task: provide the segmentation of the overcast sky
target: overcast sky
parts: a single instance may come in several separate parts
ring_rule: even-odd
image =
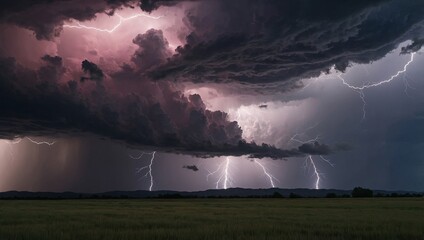
[[[79,1],[63,1],[5,1],[0,3],[0,190],[99,192],[113,190],[198,190],[235,187],[254,188],[327,188],[350,189],[356,186],[390,190],[424,190],[424,68],[424,56],[421,46],[424,42],[424,1],[316,1],[261,1],[257,0],[215,1]]]

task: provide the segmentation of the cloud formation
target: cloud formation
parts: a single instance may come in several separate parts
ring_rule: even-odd
[[[0,2],[0,22],[12,24],[34,31],[34,32],[38,40],[49,40],[60,35],[64,22],[73,19],[80,21],[84,21],[94,19],[97,13],[106,13],[113,14],[114,10],[123,6],[129,6],[135,4],[137,1],[111,0],[106,1],[102,0],[96,0],[86,1],[82,0],[72,1],[50,1],[46,0],[38,1],[26,0],[20,1],[6,0]]]
[[[0,114],[1,123],[0,136],[7,139],[28,135],[39,136],[44,135],[48,136],[69,135],[88,133],[120,141],[135,147],[145,147],[164,151],[195,155],[204,157],[230,155],[238,156],[247,155],[259,158],[268,157],[276,159],[300,155],[300,152],[292,150],[282,150],[265,144],[261,145],[245,142],[242,138],[242,131],[236,122],[228,120],[228,116],[225,112],[207,110],[200,96],[196,94],[185,96],[169,83],[162,82],[158,84],[147,81],[141,81],[137,78],[128,80],[119,87],[129,90],[128,94],[124,94],[121,90],[109,89],[107,81],[102,85],[91,90],[88,95],[78,92],[77,88],[83,88],[82,83],[72,80],[62,84],[54,84],[58,79],[53,77],[57,74],[46,74],[46,72],[58,72],[53,70],[49,71],[43,69],[62,68],[61,57],[44,56],[43,60],[49,64],[35,71],[23,67],[12,58],[2,59],[0,66],[0,105],[3,110]],[[89,73],[91,78],[103,71],[89,61],[83,60],[83,69]],[[45,79],[45,75],[53,78]],[[127,75],[133,77],[138,75]]]
[[[180,2],[184,2],[186,1],[176,0],[141,0],[140,3],[140,8],[144,11],[150,13],[155,10],[162,6],[171,6],[175,5]],[[194,0],[191,0],[192,1]]]
[[[195,165],[184,165],[183,168],[194,171],[195,172],[199,171],[199,168]]]
[[[312,143],[307,143],[303,144],[298,148],[299,150],[300,151],[306,154],[313,155],[329,155],[332,151],[329,145],[321,144],[320,143],[316,141]]]
[[[350,63],[367,63],[380,59],[402,42],[408,39],[419,39],[424,19],[424,3],[419,1],[342,1],[272,1],[202,1],[187,14],[188,23],[192,31],[186,38],[186,44],[177,48],[177,53],[165,64],[152,71],[151,76],[157,79],[171,77],[183,81],[207,83],[237,83],[242,88],[259,90],[288,91],[299,86],[297,80],[305,78],[315,77],[327,72],[333,65],[337,71],[345,71]]]
[[[141,52],[135,54],[133,61],[143,65],[144,71],[148,71],[150,76],[156,79],[170,78],[178,81],[200,83],[235,83],[243,90],[266,91],[289,91],[300,86],[297,80],[317,76],[328,71],[333,65],[338,71],[343,71],[352,63],[367,63],[379,59],[395,48],[398,44],[410,38],[417,42],[404,52],[415,51],[421,47],[424,3],[415,1],[404,2],[399,0],[387,1],[324,1],[258,1],[254,0],[216,1],[177,1],[173,0],[107,1],[96,0],[75,2],[49,1],[27,1],[16,3],[16,1],[5,1],[1,3],[2,11],[0,22],[14,24],[34,31],[38,39],[51,39],[60,34],[64,22],[72,19],[82,21],[94,19],[98,13],[114,14],[115,10],[126,6],[137,7],[149,13],[163,6],[173,6],[179,3],[196,2],[187,13],[185,22],[190,33],[185,37],[186,44],[177,48],[176,54],[172,56],[169,48],[157,48],[168,44],[161,31],[145,33],[134,39],[134,43],[140,46]]]
[[[165,151],[192,154],[198,156],[248,155],[252,157],[279,159],[307,154],[326,155],[335,151],[330,146],[317,142],[286,150],[279,149],[271,145],[246,142],[242,137],[242,130],[237,122],[229,120],[227,112],[208,110],[200,94],[182,94],[181,82],[239,86],[239,91],[247,90],[288,91],[299,86],[298,80],[328,72],[332,66],[343,72],[351,62],[366,63],[382,57],[407,38],[415,40],[404,52],[415,51],[421,47],[421,29],[424,16],[424,2],[380,1],[348,1],[349,8],[339,1],[322,2],[313,0],[299,1],[261,1],[245,0],[227,1],[219,0],[214,1],[199,1],[187,12],[184,21],[189,32],[185,38],[185,45],[177,47],[174,53],[162,29],[151,29],[134,37],[131,43],[137,48],[130,57],[128,62],[123,62],[119,70],[103,69],[105,59],[89,61],[85,55],[80,59],[66,59],[82,62],[76,70],[66,64],[62,57],[46,55],[41,58],[42,66],[35,70],[22,65],[13,58],[1,58],[0,63],[0,136],[8,139],[25,135],[47,135],[92,134],[124,142],[129,145],[148,147]],[[2,1],[0,22],[14,25],[34,31],[37,38],[51,40],[59,35],[65,21],[73,19],[81,21],[94,19],[97,13],[114,14],[115,10],[123,6],[139,4],[144,11],[151,12],[163,6],[172,6],[181,1],[95,1],[55,1]],[[332,12],[325,11],[330,4]],[[267,105],[260,105],[264,110]]]
[[[168,41],[164,38],[162,30],[150,29],[146,33],[137,35],[133,41],[134,44],[138,45],[139,48],[133,56],[132,60],[143,72],[148,70],[153,67],[163,64],[166,60],[168,58],[172,56],[172,52],[169,46]]]
[[[94,63],[91,62],[87,60],[84,60],[81,65],[84,72],[84,73],[88,73],[90,75],[87,77],[82,77],[81,76],[80,81],[91,80],[101,80],[104,78],[104,74],[102,70]]]

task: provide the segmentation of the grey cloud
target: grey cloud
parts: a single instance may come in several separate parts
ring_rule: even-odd
[[[199,171],[199,168],[195,165],[184,165],[183,168],[194,171],[195,172]]]
[[[150,29],[146,33],[137,35],[133,40],[133,43],[139,46],[139,48],[133,56],[132,61],[143,71],[148,71],[151,67],[160,65],[164,63],[166,59],[172,56],[172,52],[169,46],[168,41],[164,38],[162,30]]]
[[[289,91],[300,86],[298,79],[313,77],[326,72],[334,65],[338,71],[344,71],[352,62],[365,63],[377,60],[384,56],[401,42],[410,39],[416,39],[415,43],[405,49],[404,53],[415,51],[421,47],[424,6],[423,1],[404,1],[398,0],[382,1],[317,1],[313,0],[297,1],[293,0],[281,1],[236,0],[232,1],[218,0],[214,1],[197,1],[192,10],[187,12],[187,22],[193,30],[186,38],[187,44],[177,48],[177,54],[170,58],[170,53],[167,42],[160,30],[153,30],[134,39],[134,43],[141,47],[132,60],[156,79],[170,78],[179,81],[188,81],[196,83],[230,83],[237,84],[240,90],[259,91]],[[0,2],[1,10],[0,21],[20,26],[34,31],[38,39],[51,39],[59,34],[64,21],[74,19],[81,21],[93,19],[96,13],[105,13],[113,14],[113,10],[123,6],[140,4],[141,10],[150,12],[161,6],[172,6],[187,1],[159,0],[128,1],[124,0],[112,1],[74,1],[70,2],[56,1],[7,1]]]
[[[339,71],[343,71],[352,63],[367,63],[380,59],[402,42],[408,39],[415,39],[421,37],[424,15],[424,2],[420,1],[314,1],[260,1],[202,1],[186,15],[193,30],[186,39],[187,45],[177,48],[177,53],[164,65],[159,66],[149,74],[156,79],[171,77],[178,80],[199,83],[239,83],[240,88],[249,89],[277,91],[286,91],[298,87],[297,80],[305,78],[314,77],[326,72],[333,66]]]
[[[329,146],[317,142],[310,144],[305,144],[295,149],[284,150],[265,144],[258,145],[253,142],[247,142],[242,139],[242,131],[237,122],[228,120],[228,116],[225,112],[207,110],[200,96],[196,94],[185,96],[170,84],[166,82],[152,83],[148,81],[139,82],[135,75],[128,74],[129,78],[122,86],[129,93],[122,95],[122,90],[116,94],[113,90],[104,88],[102,94],[81,95],[77,81],[68,81],[68,91],[64,91],[56,84],[52,84],[50,88],[44,88],[46,83],[55,82],[54,79],[43,80],[39,71],[35,71],[27,69],[18,64],[14,59],[9,58],[0,60],[0,106],[2,110],[0,114],[0,137],[10,139],[24,135],[43,136],[69,135],[80,134],[92,134],[122,142],[136,148],[146,148],[168,152],[187,154],[202,157],[229,156],[238,156],[247,155],[254,158],[262,158],[283,159],[291,157],[300,157],[306,154],[317,155],[326,155],[332,153]],[[60,61],[58,57],[43,57],[48,63],[52,62],[59,66]],[[24,82],[35,81],[35,86],[25,86]],[[119,84],[122,80],[115,80]]]
[[[70,20],[87,21],[95,18],[97,13],[104,13],[109,15],[113,15],[117,9],[125,7],[134,8],[138,5],[143,11],[150,12],[162,6],[172,6],[185,1],[160,0],[162,1],[146,0],[92,0],[88,1],[82,0],[65,1],[61,0],[40,0],[36,1],[30,0],[23,0],[19,1],[9,0],[4,0],[0,2],[0,22],[5,23],[13,24],[33,31],[37,39],[42,40],[51,40],[55,37],[59,36],[62,30],[62,27],[65,22]]]
[[[303,144],[300,146],[298,148],[300,152],[311,155],[328,155],[332,153],[331,147],[325,144],[320,144],[320,143],[316,141],[312,143],[307,143]]]
[[[62,58],[58,56],[54,56],[46,55],[41,58],[44,61],[45,65],[41,67],[38,71],[38,75],[40,79],[46,83],[51,83],[51,80],[55,79],[59,79],[66,70],[63,65]]]
[[[315,142],[311,142],[305,143],[301,145],[297,148],[300,153],[307,155],[329,155],[338,152],[350,151],[354,148],[350,145],[346,143],[337,143],[332,146],[328,145],[324,143],[320,143],[317,141],[313,141]]]
[[[62,58],[58,56],[54,56],[46,55],[41,58],[41,59],[46,62],[52,65],[57,66],[62,66]]]
[[[242,131],[237,122],[229,121],[227,113],[220,111],[211,111],[206,109],[201,97],[197,94],[186,96],[173,87],[171,83],[162,82],[155,84],[149,81],[138,81],[138,79],[128,79],[121,87],[127,90],[117,92],[113,89],[103,88],[100,94],[96,88],[91,94],[85,95],[80,92],[78,87],[85,88],[76,81],[67,81],[67,88],[63,89],[59,84],[49,84],[56,82],[55,79],[42,79],[40,72],[27,69],[11,58],[0,60],[0,106],[2,110],[0,114],[0,137],[10,139],[27,135],[36,136],[68,136],[84,134],[90,134],[124,143],[135,148],[149,149],[200,156],[236,156],[247,155],[258,158],[267,157],[277,159],[302,155],[298,150],[282,150],[266,144],[259,145],[245,142],[242,138]],[[101,70],[96,66],[86,60],[85,69],[92,75]],[[61,66],[59,57],[43,57],[51,66]],[[33,85],[23,84],[31,81]],[[47,83],[50,87],[44,88]]]
[[[74,80],[72,80],[67,83],[69,88],[72,93],[75,93],[77,89],[78,85],[78,82]]]
[[[144,11],[150,13],[155,10],[162,6],[171,6],[175,5],[180,2],[184,2],[185,1],[177,0],[141,0],[140,3],[140,8]]]
[[[95,14],[103,12],[112,14],[116,8],[127,5],[135,4],[137,2],[131,0],[127,1],[123,0],[119,1],[89,0],[91,1],[77,0],[76,1],[46,0],[35,1],[29,0],[18,1],[10,0],[5,0],[0,2],[0,22],[14,24],[28,29],[33,31],[38,39],[50,40],[60,35],[64,22],[71,19],[75,19],[79,21],[89,20],[95,18]]]
[[[246,155],[251,158],[270,158],[275,160],[279,160],[288,158],[293,157],[301,157],[306,155],[297,149],[292,149],[286,150],[277,148],[271,145],[265,144],[258,145],[254,142],[249,143],[244,140],[239,140],[237,144],[233,144],[213,145],[209,143],[193,145],[191,146],[190,151],[194,156],[203,158],[207,158],[225,156],[242,156]],[[184,154],[184,152],[177,149],[173,149],[172,152],[177,153]]]
[[[317,11],[331,3],[321,4],[309,0],[303,4],[296,1],[206,1],[200,3],[197,8],[187,14],[187,18],[194,30],[187,38],[187,44],[178,48],[176,55],[172,56],[168,43],[160,30],[152,29],[135,37],[133,41],[138,47],[131,59],[133,65],[123,63],[121,71],[109,74],[118,89],[106,89],[104,85],[84,96],[77,90],[85,85],[72,80],[67,83],[66,90],[61,89],[59,85],[53,85],[46,91],[41,91],[46,84],[58,79],[64,70],[60,57],[44,56],[43,60],[46,65],[36,71],[26,69],[11,59],[2,60],[1,67],[2,105],[6,111],[2,112],[3,121],[1,134],[8,138],[29,133],[37,135],[76,132],[89,133],[121,141],[133,146],[145,146],[166,151],[186,153],[205,156],[244,155],[261,158],[266,157],[277,159],[308,154],[331,154],[330,146],[318,143],[288,150],[279,149],[272,146],[245,142],[242,138],[242,131],[237,122],[230,122],[226,112],[207,110],[199,95],[184,96],[169,80],[153,82],[147,77],[164,78],[172,76],[172,80],[180,80],[196,82],[240,83],[247,88],[274,88],[283,85],[285,90],[298,87],[296,80],[325,71],[334,63],[339,70],[344,70],[350,61],[367,62],[382,56],[408,35],[411,26],[420,22],[423,18],[416,2],[409,19],[390,33],[374,31],[388,28],[388,16],[393,13],[391,3],[381,2],[378,8],[366,1],[349,1],[351,8],[344,8],[346,3],[331,1],[333,12]],[[81,13],[76,10],[89,3],[59,5],[54,1],[49,5],[43,2],[28,3],[16,8],[7,7],[2,10],[7,16],[2,20],[34,30],[39,38],[51,38],[64,20],[71,18],[82,20],[91,19],[95,13],[113,9],[126,1],[92,2],[91,7]],[[101,80],[105,75],[100,67],[86,59],[81,66],[88,76],[80,79]],[[17,17],[30,11],[33,16],[38,14],[43,7],[47,8],[44,21],[30,23],[31,16],[21,19],[25,22],[17,22]],[[401,18],[414,4],[401,5],[402,12],[390,17]],[[383,21],[374,26],[371,18],[380,13]],[[35,80],[36,86],[24,86],[25,79]],[[143,1],[153,4],[152,10],[161,5],[160,1]],[[47,23],[47,28],[39,28],[38,24]],[[162,1],[166,5],[176,3],[172,1]]]
[[[408,46],[404,47],[401,48],[401,54],[408,54],[419,51],[422,47],[424,44],[424,39],[417,39],[419,40],[414,40],[413,43],[409,44]]]
[[[102,70],[95,64],[87,60],[84,60],[82,63],[82,69],[84,72],[89,74],[89,77],[81,77],[80,79],[81,81],[88,80],[101,80],[104,78],[104,74]]]

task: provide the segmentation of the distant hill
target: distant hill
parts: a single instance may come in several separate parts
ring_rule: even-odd
[[[283,189],[277,188],[259,189],[230,188],[232,189],[215,189],[211,190],[187,192],[188,191],[147,191],[143,190],[133,191],[114,191],[98,193],[54,192],[38,192],[16,191],[0,192],[0,199],[69,199],[92,198],[175,198],[193,198],[197,197],[202,198],[235,197],[245,198],[250,197],[296,197],[319,198],[332,196],[333,197],[350,197],[352,190],[322,189],[318,190],[312,189],[296,188],[298,189]],[[423,195],[424,193],[409,191],[392,191],[374,190],[374,196],[414,196]]]

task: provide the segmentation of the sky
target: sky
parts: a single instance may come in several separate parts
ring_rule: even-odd
[[[424,1],[383,0],[379,1],[282,0],[201,0],[179,1],[173,0],[13,1],[5,0],[0,5],[0,190],[100,192],[116,190],[170,190],[193,191],[220,188],[272,188],[351,189],[357,186],[387,190],[407,190],[422,191],[424,187],[424,56],[421,48],[424,43]]]

